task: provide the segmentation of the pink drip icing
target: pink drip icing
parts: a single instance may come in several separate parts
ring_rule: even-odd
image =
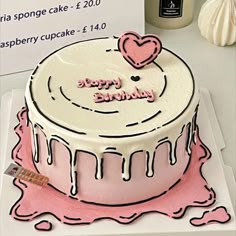
[[[203,213],[202,217],[198,218],[192,218],[190,221],[191,224],[195,226],[201,226],[213,223],[222,223],[220,224],[227,223],[229,220],[230,222],[231,217],[228,213],[225,207],[221,206],[216,208],[211,211],[207,211]]]
[[[212,205],[215,201],[215,194],[212,188],[209,188],[207,183],[201,174],[201,166],[210,158],[211,154],[205,145],[200,141],[197,130],[197,135],[196,144],[193,144],[191,161],[187,171],[182,177],[178,184],[159,197],[139,204],[120,207],[113,207],[94,205],[83,203],[70,198],[60,193],[49,186],[43,188],[15,179],[14,183],[22,192],[20,199],[15,203],[10,212],[13,218],[20,220],[32,220],[39,216],[49,213],[53,215],[64,224],[72,224],[91,223],[100,219],[112,219],[123,224],[127,224],[132,222],[139,217],[148,212],[157,212],[173,218],[182,218],[188,207],[204,207]],[[13,157],[14,161],[26,168],[31,170],[36,171],[31,159],[32,154],[30,144],[30,129],[26,124],[26,109],[22,109],[18,114],[19,124],[15,130],[20,138],[19,142],[13,150]]]

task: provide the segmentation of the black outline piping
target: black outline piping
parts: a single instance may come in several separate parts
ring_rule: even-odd
[[[163,111],[160,110],[151,116],[141,121],[141,123],[144,123],[153,119],[157,116]]]
[[[177,180],[173,185],[169,187],[168,191],[169,191],[175,187],[175,186],[181,182],[181,178]]]
[[[71,99],[66,96],[63,90],[62,86],[60,86],[59,89],[61,94],[67,101],[71,101]]]
[[[158,139],[158,143],[160,143],[169,139],[170,138],[167,137],[163,138],[159,140]]]
[[[43,130],[44,129],[43,126],[37,123],[35,123],[34,128],[37,128],[37,126]]]
[[[34,78],[33,76],[36,74],[39,68],[39,66],[38,64],[32,73],[31,76],[31,80],[35,79]],[[39,64],[40,64],[40,63],[39,62]]]
[[[106,138],[122,138],[133,137],[138,136],[149,133],[150,132],[152,132],[156,130],[157,129],[152,129],[152,130],[145,132],[137,133],[126,135],[98,135],[99,137]]]
[[[48,186],[52,188],[56,191],[66,196],[68,195],[54,186],[52,184],[48,183]]]
[[[66,219],[71,220],[76,220],[74,221],[78,220],[81,220],[81,218],[72,218],[65,216],[63,217]]]
[[[163,112],[160,110],[151,116],[145,119],[140,122],[136,122],[125,125],[127,126],[125,127],[129,127],[137,125],[141,123],[144,123],[149,121],[153,119],[157,116]]]
[[[158,198],[166,194],[167,192],[168,191],[164,191],[164,192],[156,196],[153,196],[149,198],[135,202],[130,203],[116,204],[107,204],[92,202],[84,200],[81,200],[80,202],[94,205],[101,206],[116,207],[130,206],[133,205],[144,203],[151,200]]]
[[[118,148],[114,147],[107,147],[106,150],[116,150]]]
[[[135,82],[137,82],[141,79],[140,76],[131,76],[130,79]]]
[[[48,90],[50,94],[52,92],[51,88],[50,84],[51,86],[51,80],[52,76],[49,76],[47,86],[48,86]]]
[[[126,127],[131,127],[139,124],[139,122],[134,122],[136,123],[131,123],[126,125]]]
[[[119,217],[119,218],[124,219],[131,219],[137,215],[137,213],[134,213],[134,214],[128,217],[120,216]]]
[[[60,86],[60,92],[62,95],[67,101],[71,102],[71,104],[79,108],[89,111],[101,114],[106,114],[104,115],[113,114],[119,113],[119,111],[104,111],[94,110],[90,108],[82,106],[80,104],[73,102],[72,101],[68,96],[66,96],[64,91],[63,90],[62,86]]]
[[[166,91],[167,85],[167,77],[168,76],[164,75],[164,80],[165,82],[164,87],[162,91],[159,96],[160,97],[162,97],[165,91]]]

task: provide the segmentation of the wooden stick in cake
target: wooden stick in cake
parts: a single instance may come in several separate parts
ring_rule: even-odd
[[[41,186],[45,186],[48,184],[49,180],[49,178],[45,176],[41,175],[30,170],[28,170],[22,167],[15,164],[10,164],[10,165],[4,173],[5,174],[9,175],[13,177],[18,178],[25,181]]]

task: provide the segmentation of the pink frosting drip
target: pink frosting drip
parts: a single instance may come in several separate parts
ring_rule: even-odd
[[[192,155],[190,164],[186,172],[174,187],[166,190],[166,193],[157,198],[144,202],[139,204],[119,207],[112,207],[87,204],[70,198],[60,193],[49,186],[43,188],[15,179],[14,183],[21,191],[21,196],[11,209],[11,213],[12,217],[19,220],[28,221],[45,214],[50,214],[55,216],[60,222],[67,224],[82,224],[91,223],[100,219],[111,219],[124,224],[130,223],[142,215],[149,212],[155,212],[166,215],[173,218],[181,218],[185,213],[188,207],[204,207],[212,205],[215,201],[215,193],[212,188],[209,188],[207,183],[201,173],[201,166],[210,158],[211,154],[207,147],[200,140],[197,131],[197,137],[196,144],[192,146]],[[32,162],[32,155],[30,143],[30,128],[26,125],[27,115],[25,107],[18,113],[19,125],[14,129],[20,138],[20,140],[13,151],[13,158],[15,162],[30,170],[36,171]]]
[[[202,217],[198,218],[192,218],[190,221],[191,224],[195,226],[201,226],[213,223],[222,223],[220,224],[227,223],[229,220],[230,222],[231,217],[228,213],[225,207],[221,206],[216,208],[211,211],[207,211],[203,213]]]

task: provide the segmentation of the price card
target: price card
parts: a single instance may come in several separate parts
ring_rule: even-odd
[[[34,172],[26,169],[22,167],[15,164],[11,163],[8,167],[4,173],[5,174],[10,176],[16,178],[32,183],[41,186],[45,186],[48,184],[49,180],[49,178]]]
[[[0,12],[0,75],[4,75],[17,72],[33,69],[40,60],[52,51],[65,45],[74,42],[97,37],[119,35],[125,31],[132,30],[142,34],[144,33],[144,0],[60,0],[46,0],[42,1],[36,0],[0,0],[1,11]]]

